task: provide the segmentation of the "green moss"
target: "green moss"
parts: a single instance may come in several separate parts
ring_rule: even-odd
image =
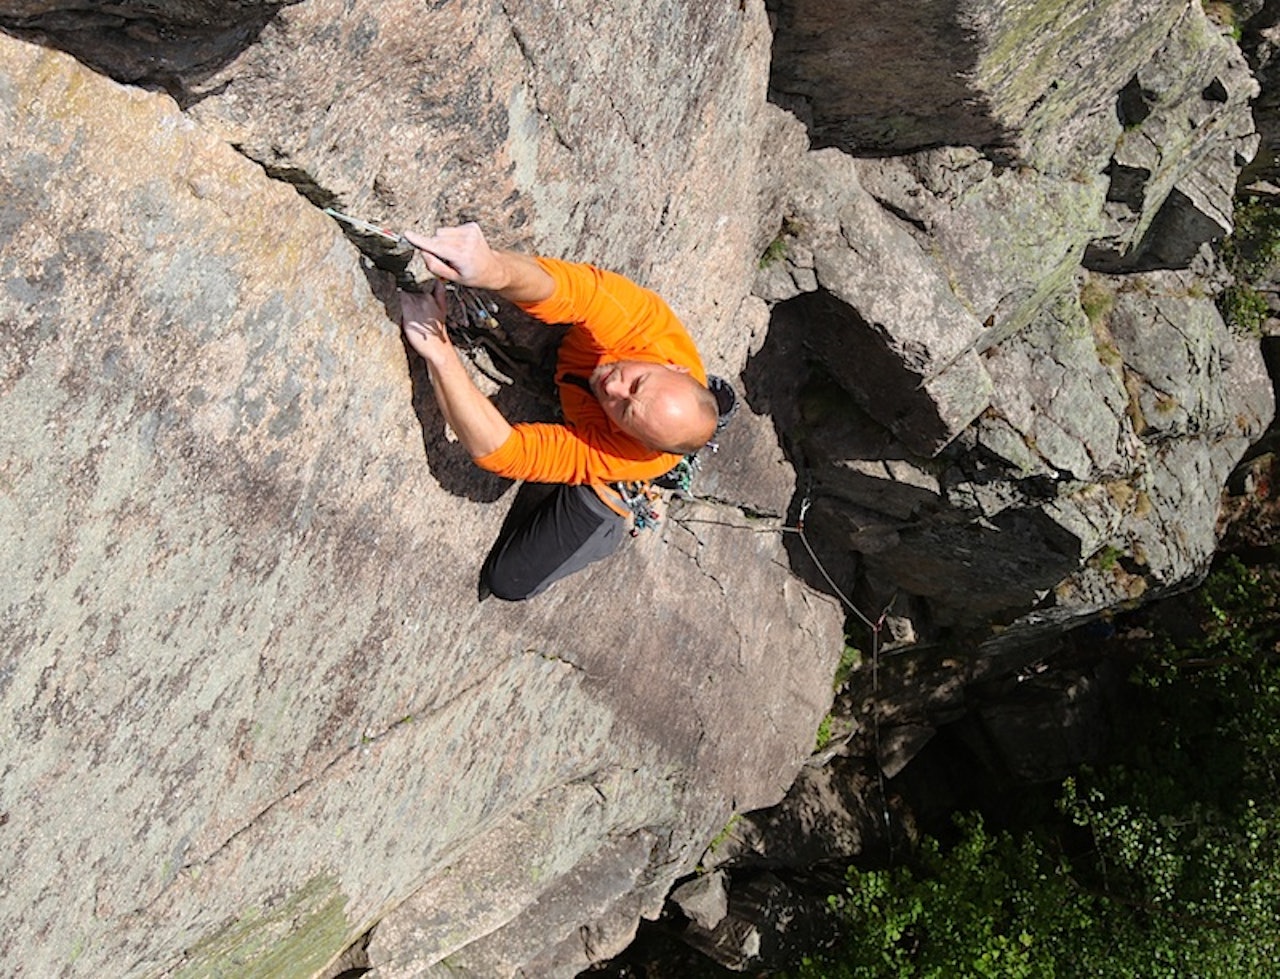
[[[1107,545],[1102,548],[1089,559],[1089,565],[1098,570],[1106,571],[1115,567],[1125,552],[1120,549],[1111,545]]]
[[[1257,288],[1258,284],[1273,280],[1280,272],[1280,209],[1260,198],[1238,201],[1233,215],[1235,228],[1220,250],[1223,263],[1235,280],[1218,298],[1219,309],[1228,325],[1240,335],[1258,336],[1271,313],[1267,299]]]
[[[838,690],[844,686],[853,670],[861,663],[862,653],[857,647],[846,644],[843,649],[833,680],[833,688]]]
[[[220,979],[232,977],[238,979],[305,979],[316,974],[347,946],[355,936],[355,930],[345,916],[346,898],[333,876],[321,875],[311,879],[302,888],[268,909],[252,908],[244,910],[238,918],[196,944],[187,954],[187,962],[173,974],[174,979]]]
[[[769,267],[786,257],[786,238],[780,234],[774,238],[761,255],[758,261],[758,267],[762,269]]]
[[[1111,314],[1115,304],[1115,296],[1114,291],[1097,279],[1091,278],[1084,283],[1079,296],[1080,305],[1090,322],[1095,328]]]
[[[1117,367],[1123,364],[1123,357],[1114,341],[1109,338],[1105,340],[1100,339],[1095,346],[1099,361],[1104,367]]]
[[[714,854],[732,835],[735,828],[741,818],[740,814],[734,813],[730,817],[726,824],[716,836],[712,839],[707,848],[708,853]]]
[[[1108,368],[1119,368],[1123,363],[1123,358],[1110,329],[1110,316],[1114,308],[1116,296],[1115,291],[1106,284],[1090,277],[1080,289],[1078,300],[1094,339],[1094,346],[1100,364]]]
[[[1034,43],[1045,35],[1061,35],[1060,22],[1065,12],[1061,0],[1039,0],[1029,6],[1019,6],[1015,15],[1006,19],[1004,29],[994,47],[983,59],[983,64],[993,66],[1021,65],[1017,57],[1029,50],[1040,52],[1037,62],[1030,71],[1021,72],[1025,76],[1040,77],[1040,73],[1036,70],[1045,56],[1044,52],[1053,46]]]
[[[776,235],[761,255],[758,261],[758,268],[764,269],[782,260],[787,256],[789,243],[803,231],[802,223],[790,217],[785,216]]]
[[[829,712],[823,719],[818,728],[815,739],[815,751],[820,751],[826,747],[832,741],[834,720],[833,716]]]
[[[1263,326],[1269,314],[1269,305],[1265,297],[1255,289],[1246,284],[1238,282],[1225,289],[1220,302],[1220,310],[1228,325],[1239,334],[1251,337],[1261,336]]]
[[[1237,4],[1226,0],[1207,0],[1203,4],[1204,11],[1208,18],[1231,36],[1235,41],[1239,42],[1243,34],[1242,21],[1248,18],[1248,11],[1237,11]]]
[[[1033,292],[1007,313],[1002,323],[985,338],[984,342],[994,345],[1016,334],[1029,324],[1049,303],[1061,301],[1070,288],[1072,280],[1079,268],[1080,249],[1068,248],[1064,257],[1052,268],[1047,268],[1038,273]],[[1063,217],[1064,226],[1077,227],[1082,226]]]

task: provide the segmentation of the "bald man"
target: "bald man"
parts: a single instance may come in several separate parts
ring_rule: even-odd
[[[430,293],[401,293],[402,325],[409,343],[426,361],[438,404],[446,420],[478,466],[508,478],[552,484],[556,487],[529,517],[500,536],[482,570],[482,591],[513,602],[539,594],[553,583],[614,552],[627,536],[631,514],[618,485],[644,483],[670,472],[684,456],[701,448],[714,434],[718,418],[718,399],[707,389],[707,376],[691,337],[662,299],[619,275],[586,265],[492,249],[475,223],[437,230],[432,236],[405,234],[437,279],[495,292],[543,322],[571,324],[558,351],[556,376],[564,417],[563,424],[510,424],[471,379],[446,331],[443,281]]]

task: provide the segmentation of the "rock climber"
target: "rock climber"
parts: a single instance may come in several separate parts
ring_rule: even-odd
[[[481,592],[514,602],[537,595],[553,583],[613,553],[627,536],[632,512],[617,486],[660,478],[713,437],[720,407],[691,337],[662,298],[617,274],[586,265],[492,248],[476,223],[438,229],[433,235],[405,233],[437,280],[432,292],[400,292],[401,324],[409,344],[425,360],[441,413],[477,466],[504,477],[557,485],[527,518],[501,533],[481,571]],[[558,350],[556,376],[564,424],[511,424],[473,382],[447,332],[445,281],[494,292],[544,323],[571,325]]]

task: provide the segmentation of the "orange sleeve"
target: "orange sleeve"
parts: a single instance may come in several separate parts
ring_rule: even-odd
[[[621,275],[589,265],[538,256],[535,261],[553,278],[555,286],[551,297],[540,302],[521,305],[526,312],[543,322],[575,324],[590,334],[597,346],[620,357],[647,352],[659,359],[688,366],[701,383],[706,383],[705,371],[691,337],[665,302],[655,293],[638,285]]]
[[[625,436],[614,437],[602,432],[593,432],[593,441],[584,440],[571,427],[554,424],[517,424],[504,444],[493,452],[473,460],[481,468],[507,478],[540,482],[575,484],[642,480],[654,478],[670,470],[680,461],[680,456],[652,450]]]

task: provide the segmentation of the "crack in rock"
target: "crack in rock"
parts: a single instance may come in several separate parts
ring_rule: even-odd
[[[318,771],[302,780],[287,791],[275,797],[249,818],[206,855],[183,864],[174,878],[211,864],[240,838],[249,832],[274,810],[320,782],[336,767],[351,757],[353,753],[367,751],[370,746],[398,733],[416,722],[429,720],[448,710],[454,704],[490,684],[492,677],[507,667],[501,659],[488,671],[434,706],[418,711],[411,711],[373,735],[366,731],[357,742],[350,744],[336,754]],[[167,884],[148,904],[143,910],[155,904],[167,889]]]

